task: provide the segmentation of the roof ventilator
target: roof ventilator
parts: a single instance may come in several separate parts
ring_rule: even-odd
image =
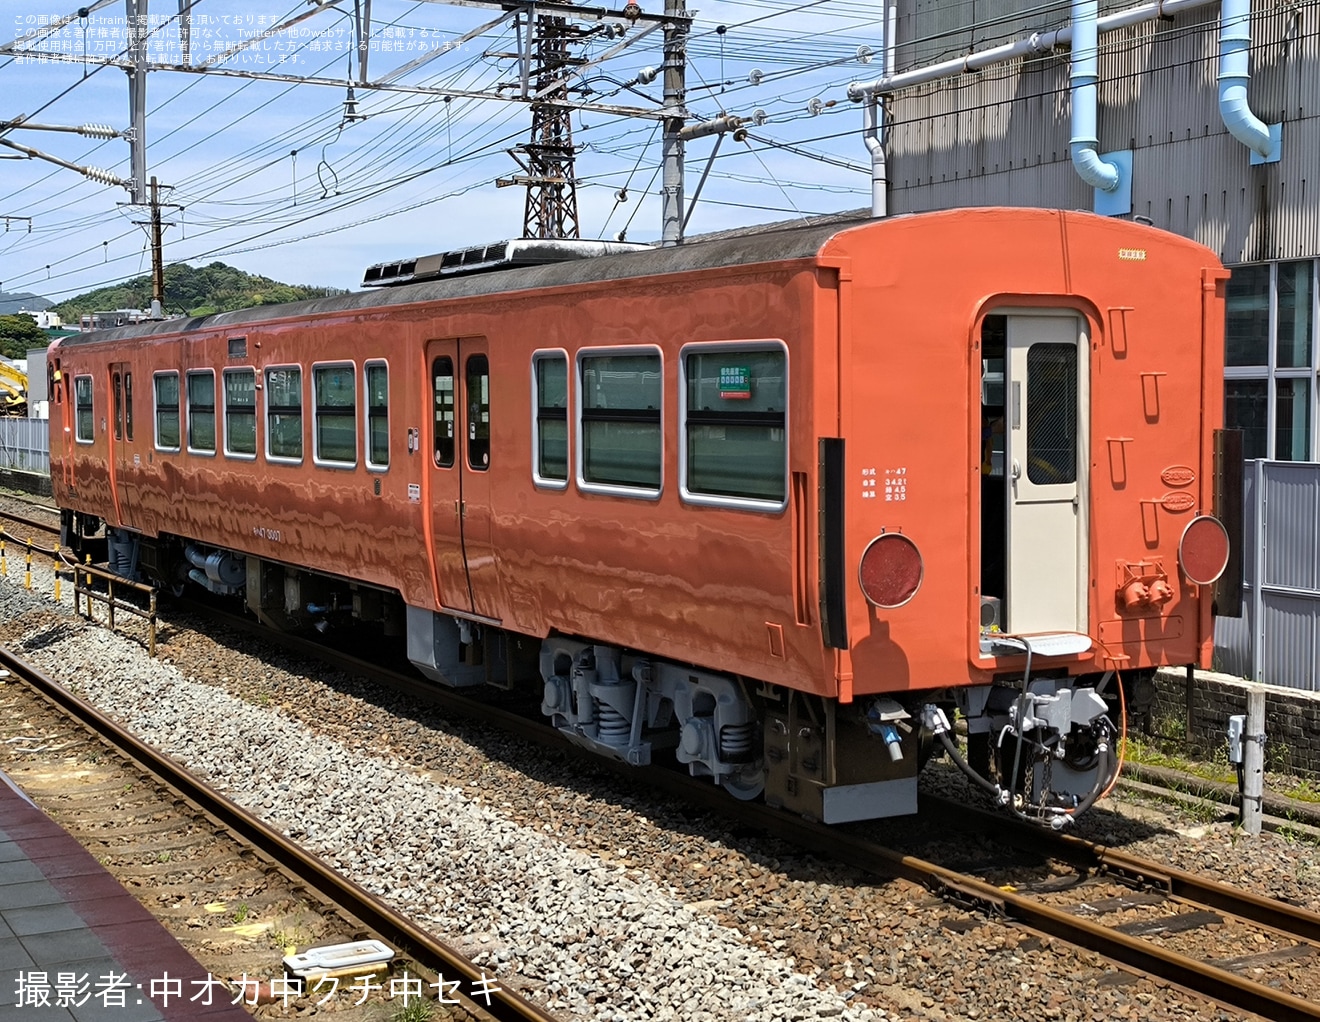
[[[516,239],[444,252],[408,260],[398,260],[372,265],[365,271],[362,283],[366,287],[394,286],[498,270],[572,261],[602,256],[621,255],[651,249],[650,245],[608,241],[569,239]]]

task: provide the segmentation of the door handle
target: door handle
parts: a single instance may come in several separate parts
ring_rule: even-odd
[[[1021,475],[1021,467],[1019,462],[1016,458],[1012,460],[1011,471],[1012,478],[1015,480],[1019,479]]]

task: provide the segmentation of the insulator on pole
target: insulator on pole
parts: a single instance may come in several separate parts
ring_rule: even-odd
[[[98,138],[111,139],[119,136],[121,132],[109,125],[103,124],[86,124],[78,127],[78,133],[91,138]]]
[[[107,170],[95,167],[83,167],[78,169],[89,179],[104,184],[128,187],[128,182]]]

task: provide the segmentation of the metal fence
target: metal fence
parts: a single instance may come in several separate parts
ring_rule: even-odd
[[[1244,481],[1244,596],[1242,617],[1217,619],[1215,634],[1216,669],[1252,680],[1307,691],[1320,691],[1320,463],[1248,461]]]
[[[42,474],[49,474],[49,421],[42,419],[0,417],[0,469],[16,470]]]

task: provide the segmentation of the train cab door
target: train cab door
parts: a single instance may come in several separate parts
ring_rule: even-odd
[[[1085,320],[1061,310],[1047,314],[1007,315],[1004,444],[1007,549],[1003,630],[1016,634],[1088,632],[1088,507],[1089,339]]]
[[[491,415],[489,358],[484,340],[465,338],[430,342],[427,346],[432,456],[428,470],[430,482],[431,552],[442,607],[497,621],[500,609],[498,572],[492,540],[491,481]]]
[[[133,373],[129,363],[112,363],[109,367],[109,395],[110,413],[108,459],[113,495],[119,525],[135,528],[138,523],[136,517],[138,474],[141,464],[141,454],[135,438]]]

